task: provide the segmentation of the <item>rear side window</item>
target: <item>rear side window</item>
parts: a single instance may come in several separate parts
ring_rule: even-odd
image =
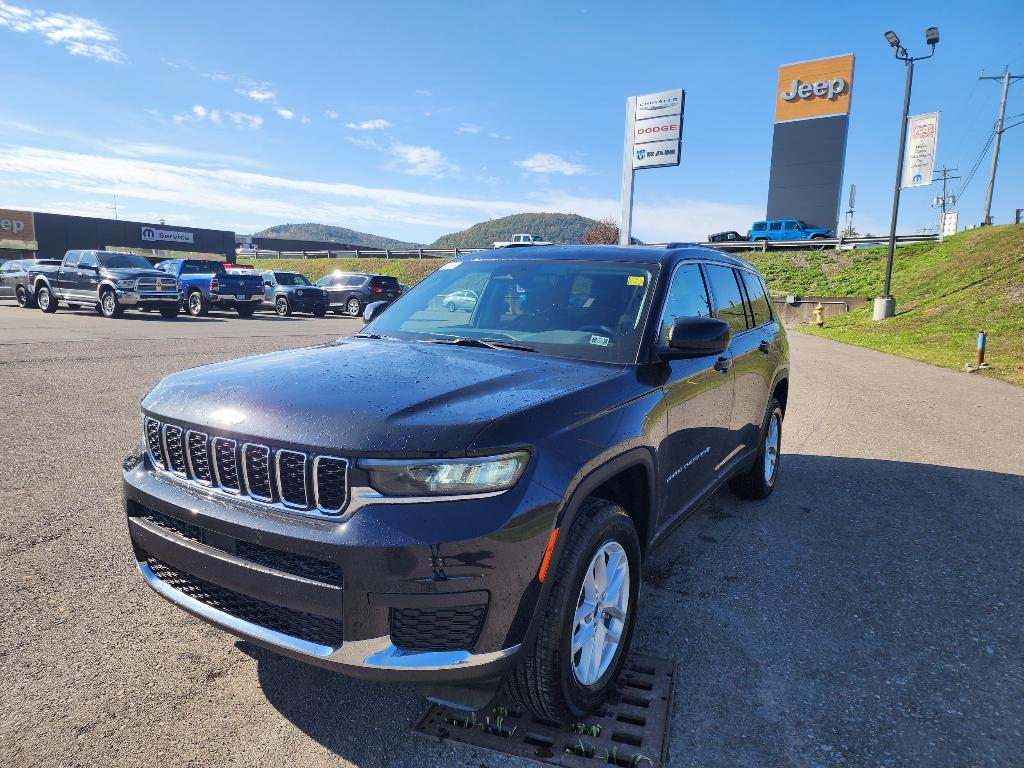
[[[766,230],[766,226],[765,222],[756,222],[753,227],[753,231],[761,232]]]
[[[770,322],[772,318],[770,303],[763,284],[759,278],[751,273],[741,270],[739,273],[745,286],[753,316],[755,326],[761,325]]]
[[[665,301],[659,338],[661,344],[667,344],[669,331],[675,319],[686,317],[710,317],[711,309],[704,281],[699,267],[695,264],[683,264],[676,269]]]
[[[770,223],[770,231],[781,231],[782,227],[782,222],[776,221]]]
[[[726,321],[729,325],[732,335],[747,330],[747,321],[743,298],[734,270],[728,267],[713,265],[705,265],[706,273],[714,300],[714,317]]]
[[[389,276],[376,276],[371,281],[371,285],[390,290],[397,290],[399,286],[397,278]]]

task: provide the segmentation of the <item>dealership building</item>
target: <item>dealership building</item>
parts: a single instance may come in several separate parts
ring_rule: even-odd
[[[235,255],[235,233],[228,231],[173,226],[160,223],[149,223],[15,210],[0,209],[0,262],[12,259],[36,258],[41,259],[60,259],[68,249],[84,249],[129,248],[141,251],[163,252],[176,251],[205,254],[233,262]]]

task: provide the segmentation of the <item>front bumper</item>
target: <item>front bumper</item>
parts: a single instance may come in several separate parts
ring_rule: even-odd
[[[142,305],[158,307],[163,306],[173,306],[179,303],[181,299],[179,292],[145,292],[129,291],[114,289],[119,303],[125,306],[131,306]]]
[[[162,596],[201,619],[255,643],[303,661],[362,678],[430,684],[464,684],[497,679],[516,662],[517,651],[526,638],[541,589],[536,574],[561,498],[524,478],[507,493],[488,499],[401,505],[366,503],[343,522],[290,513],[274,506],[197,489],[147,465],[148,461],[123,473],[129,532],[140,570],[147,583]],[[465,615],[479,615],[479,626],[465,647],[430,647],[429,637],[446,635],[444,623],[465,621]],[[401,616],[426,617],[424,631],[409,644],[408,627],[397,635]],[[297,572],[288,559],[319,564]],[[333,569],[343,577],[318,576],[318,567]],[[481,519],[501,520],[492,531]]]

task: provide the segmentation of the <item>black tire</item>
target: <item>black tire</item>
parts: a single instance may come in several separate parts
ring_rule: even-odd
[[[568,538],[554,573],[547,573],[553,582],[542,612],[536,636],[506,680],[506,690],[514,701],[540,717],[558,722],[581,719],[600,706],[614,690],[616,680],[626,659],[637,612],[640,577],[640,548],[635,526],[626,511],[612,502],[597,498],[588,498],[583,504],[568,533]],[[584,579],[593,560],[601,548],[613,541],[626,553],[629,578],[629,601],[618,645],[607,668],[592,685],[585,686],[578,680],[574,671],[574,655],[571,650],[576,611]]]
[[[56,313],[58,306],[58,300],[44,282],[36,291],[36,304],[41,311],[45,313]]]
[[[777,483],[781,462],[781,445],[783,413],[780,403],[773,397],[770,401],[761,431],[759,449],[753,465],[745,473],[736,476],[729,481],[730,490],[741,499],[756,500],[767,498],[772,492]],[[772,449],[768,444],[773,422],[777,430],[774,448],[774,460],[771,471],[768,470],[768,457]]]
[[[347,314],[354,317],[359,317],[362,313],[363,308],[359,299],[355,297],[352,297],[347,300],[345,307]]]
[[[100,295],[100,303],[101,313],[105,318],[114,319],[121,317],[124,312],[124,308],[118,300],[115,292],[111,289],[106,289]]]
[[[158,310],[163,318],[171,319],[175,318],[179,316],[180,310],[179,306],[176,305],[172,307],[162,307]]]
[[[256,310],[256,306],[236,306],[236,312],[240,318],[251,318],[254,314]]]
[[[455,303],[450,301],[445,306],[448,312],[453,313],[456,311],[456,307]]]
[[[285,296],[278,296],[275,301],[275,311],[278,315],[283,317],[292,315],[292,309],[290,304]]]
[[[26,287],[19,284],[16,289],[16,297],[17,305],[21,308],[31,308],[34,303]]]
[[[317,308],[312,311],[312,315],[317,318],[324,318],[327,314],[327,308]]]
[[[207,316],[209,310],[207,302],[201,291],[194,290],[188,294],[186,301],[186,310],[190,316],[197,317]]]

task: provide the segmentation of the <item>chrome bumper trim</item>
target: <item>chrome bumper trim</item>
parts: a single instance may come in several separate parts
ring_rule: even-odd
[[[345,641],[341,647],[324,646],[281,633],[238,618],[199,601],[172,587],[158,577],[146,563],[140,561],[139,568],[148,585],[163,597],[196,615],[240,634],[295,652],[327,660],[343,666],[372,668],[380,670],[433,672],[477,667],[507,658],[518,651],[519,645],[487,653],[475,654],[467,650],[410,652],[395,648],[388,635],[364,640]]]

